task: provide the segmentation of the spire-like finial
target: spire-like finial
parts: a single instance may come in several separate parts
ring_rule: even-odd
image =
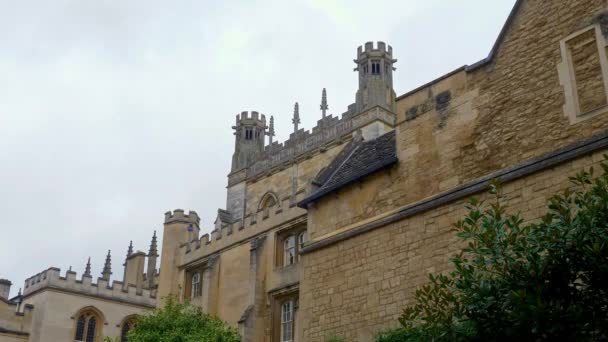
[[[325,118],[326,116],[326,111],[328,110],[327,95],[326,90],[327,89],[323,88],[322,93],[322,98],[320,108],[322,111],[322,117]]]
[[[154,257],[158,257],[157,242],[156,231],[154,231],[148,255],[150,258],[150,256]]]
[[[129,245],[127,253],[127,257],[129,257],[133,252],[133,247],[132,240],[130,240],[130,245]]]
[[[109,281],[111,274],[112,274],[111,269],[111,252],[109,249],[108,251],[102,272],[102,279]]]
[[[273,141],[273,137],[275,136],[274,121],[274,117],[271,115],[270,119],[269,128],[267,135],[269,136],[269,145],[272,145]]]
[[[294,106],[294,110],[292,122],[294,125],[294,132],[297,132],[298,130],[298,126],[300,123],[299,106],[298,102],[296,102]]]
[[[22,288],[19,288],[18,295],[16,296],[21,296],[22,294]]]
[[[91,277],[91,268],[90,257],[88,257],[88,259],[83,276]]]

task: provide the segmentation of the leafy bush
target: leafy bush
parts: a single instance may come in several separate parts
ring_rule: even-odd
[[[506,213],[499,185],[493,184],[490,191],[494,196],[490,204],[474,199],[467,204],[468,215],[455,225],[458,237],[466,242],[466,248],[451,260],[455,269],[449,274],[429,275],[430,282],[416,291],[414,305],[405,308],[399,320],[401,328],[379,334],[376,341],[497,341],[519,339],[523,341],[546,341],[550,340],[591,341],[608,339],[608,213],[608,165],[602,164],[603,174],[594,179],[592,168],[571,178],[573,186],[568,190],[554,196],[548,202],[548,213],[538,223],[524,223],[520,215],[510,215]]]
[[[240,341],[240,337],[235,329],[227,325],[219,319],[210,315],[203,313],[201,308],[187,303],[181,303],[173,298],[168,298],[164,307],[157,309],[150,313],[139,316],[136,321],[134,327],[128,334],[128,342],[199,342],[203,341],[216,342],[236,342]]]

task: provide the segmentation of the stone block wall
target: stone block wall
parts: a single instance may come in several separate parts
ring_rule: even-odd
[[[404,307],[412,302],[416,288],[428,282],[428,273],[447,272],[452,268],[448,260],[463,247],[453,231],[453,224],[466,214],[465,205],[468,199],[463,198],[337,243],[305,254],[303,261],[303,279],[300,290],[303,329],[306,341],[324,341],[327,337],[335,335],[343,336],[349,341],[371,341],[376,333],[384,328],[398,326],[397,319]],[[520,213],[527,222],[539,219],[546,211],[546,201],[550,196],[571,186],[568,178],[581,170],[593,166],[598,170],[604,150],[522,178],[504,185],[503,192],[507,200],[508,213]],[[490,200],[491,195],[484,193],[478,196],[484,200]]]

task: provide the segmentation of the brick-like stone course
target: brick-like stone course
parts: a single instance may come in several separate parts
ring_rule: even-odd
[[[306,254],[303,260],[303,280],[300,291],[303,316],[302,321],[306,341],[324,341],[328,336],[339,335],[350,341],[370,341],[378,331],[398,324],[397,319],[404,307],[412,302],[416,288],[428,282],[428,273],[446,272],[451,269],[450,258],[460,250],[462,242],[456,238],[453,225],[466,214],[465,205],[467,201],[463,199],[338,243],[332,246]],[[581,170],[594,166],[597,170],[603,160],[602,151],[504,185],[503,192],[506,199],[506,206],[509,213],[520,213],[525,221],[530,222],[538,219],[545,213],[547,199],[554,194],[572,186],[568,178]],[[485,193],[478,196],[484,200],[493,200],[490,194]]]

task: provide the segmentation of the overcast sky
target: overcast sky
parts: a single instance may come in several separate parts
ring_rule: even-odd
[[[88,256],[92,259],[94,277],[99,276],[107,250],[112,249],[114,279],[119,279],[129,240],[133,240],[136,249],[147,251],[153,230],[162,232],[163,212],[177,208],[199,212],[204,232],[210,231],[217,207],[224,207],[226,178],[234,145],[231,127],[236,114],[245,109],[274,115],[278,141],[283,141],[292,129],[290,121],[294,102],[299,101],[302,126],[309,130],[320,116],[319,105],[322,87],[327,88],[330,113],[341,114],[354,99],[357,83],[353,61],[357,46],[371,40],[382,40],[393,46],[397,69],[394,82],[397,96],[465,64],[472,64],[488,54],[515,0],[473,0],[455,1],[435,0],[288,0],[234,1],[0,0],[0,237],[0,277],[13,280],[13,296],[27,277],[54,265],[65,271],[70,266],[81,275]]]

